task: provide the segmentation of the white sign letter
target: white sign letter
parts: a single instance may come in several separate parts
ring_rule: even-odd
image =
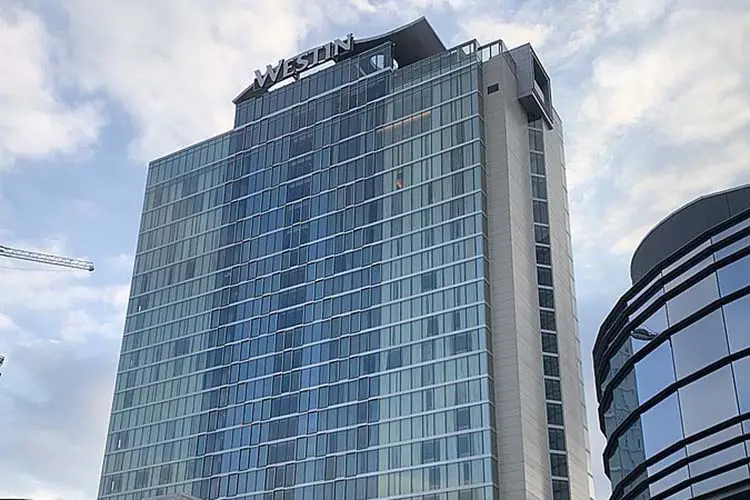
[[[349,34],[344,42],[343,40],[337,39],[333,42],[333,55],[334,57],[338,56],[341,52],[347,52],[352,50],[353,46],[353,34]]]
[[[260,69],[255,71],[255,83],[258,88],[263,88],[268,85],[269,79],[271,84],[275,83],[278,79],[279,73],[284,63],[284,60],[280,60],[275,68],[270,65],[268,65],[266,69],[266,73],[261,73]]]

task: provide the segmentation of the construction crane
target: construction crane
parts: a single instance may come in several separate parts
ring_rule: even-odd
[[[84,260],[25,250],[8,247],[0,244],[0,257],[4,257],[68,268],[89,271],[94,271],[94,266],[93,262]],[[0,354],[0,368],[4,364],[6,357]]]
[[[93,262],[84,260],[31,251],[18,249],[0,245],[0,257],[5,257],[34,262],[69,268],[90,271],[94,271],[94,266]]]

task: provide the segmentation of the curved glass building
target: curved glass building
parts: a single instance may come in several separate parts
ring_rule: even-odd
[[[750,186],[746,186],[699,198],[666,218],[647,235],[634,254],[631,266],[632,288],[620,299],[602,325],[593,351],[599,404],[600,425],[607,438],[603,465],[612,482],[612,500],[715,498],[747,498],[750,493],[750,406]]]

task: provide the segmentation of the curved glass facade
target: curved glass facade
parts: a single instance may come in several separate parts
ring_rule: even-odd
[[[627,292],[603,323],[594,351],[601,428],[608,439],[604,454],[605,468],[612,482],[612,500],[685,499],[750,482],[750,446],[745,440],[750,440],[750,212],[735,217],[701,235],[654,269]]]

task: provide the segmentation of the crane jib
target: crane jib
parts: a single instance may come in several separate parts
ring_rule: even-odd
[[[94,266],[93,262],[80,259],[59,256],[51,254],[13,248],[4,245],[0,245],[0,257],[5,257],[63,267],[89,271],[94,271]]]

